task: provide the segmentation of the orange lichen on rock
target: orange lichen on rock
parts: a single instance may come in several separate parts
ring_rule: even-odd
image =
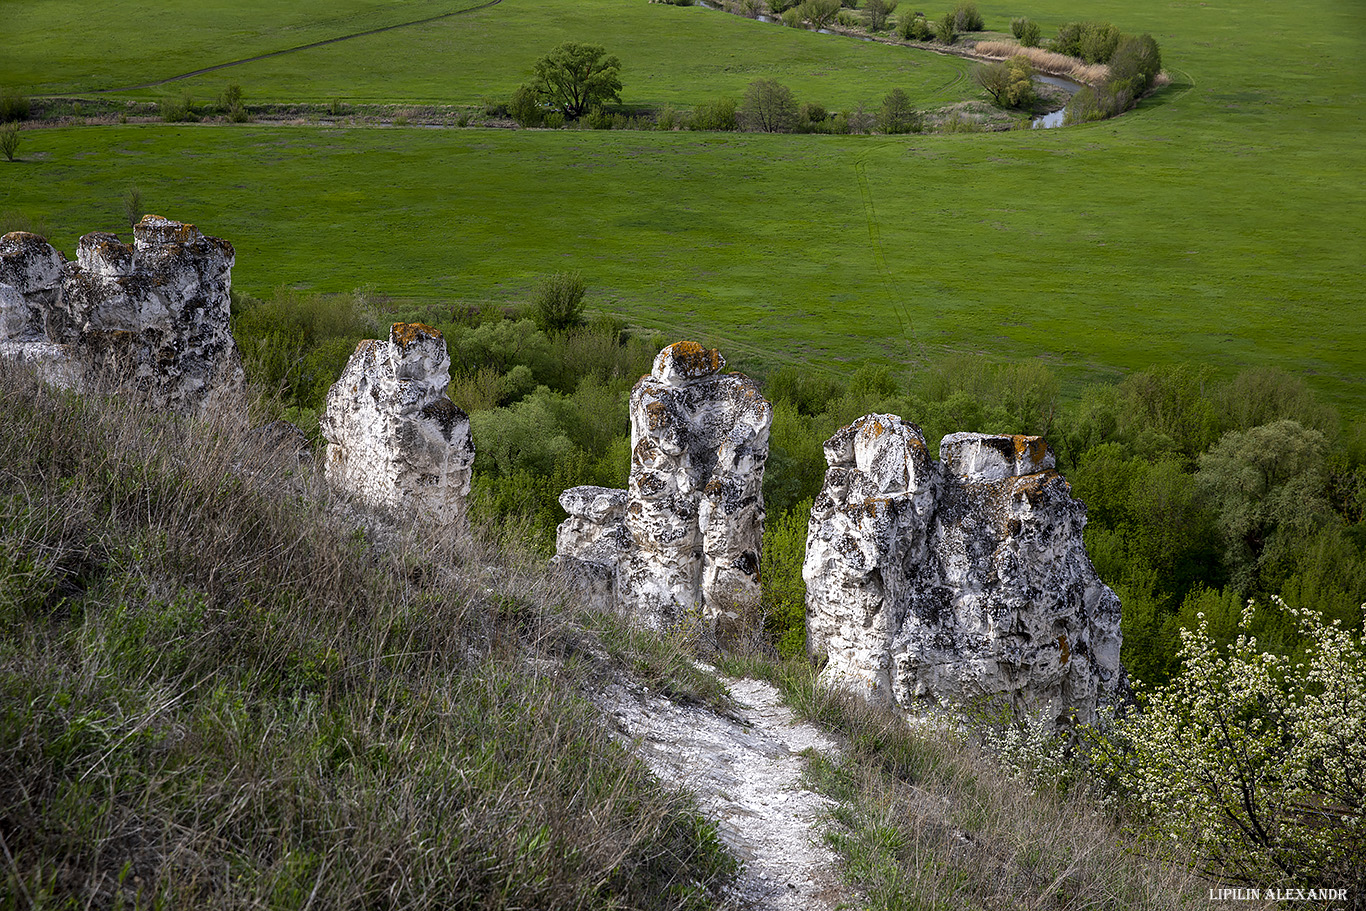
[[[405,349],[417,341],[424,339],[443,340],[440,330],[420,322],[407,323],[403,322],[397,322],[391,325],[390,339],[393,343]]]
[[[1016,459],[1028,458],[1033,463],[1041,463],[1047,454],[1047,444],[1044,438],[1039,436],[1015,435],[1013,439]]]

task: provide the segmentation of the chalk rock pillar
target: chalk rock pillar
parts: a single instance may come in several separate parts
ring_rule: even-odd
[[[98,232],[80,238],[76,263],[69,263],[43,240],[31,234],[11,233],[0,241],[0,344],[5,352],[35,362],[49,379],[77,388],[121,393],[135,392],[175,411],[194,412],[239,395],[245,386],[245,373],[229,328],[231,270],[235,254],[229,242],[203,235],[193,226],[149,214],[134,229],[134,245],[125,245],[113,234]]]
[[[828,467],[823,488],[812,508],[803,573],[807,589],[809,649],[828,658],[825,675],[881,704],[894,700],[891,674],[893,641],[899,631],[900,614],[896,606],[907,602],[927,560],[937,483],[921,429],[893,414],[869,414],[837,432],[824,446]]]
[[[556,562],[597,598],[622,605],[650,628],[667,629],[690,617],[712,621],[736,600],[758,599],[763,516],[762,480],[773,410],[754,381],[739,374],[721,374],[725,362],[719,353],[692,342],[679,342],[660,351],[650,373],[631,390],[632,461],[628,491],[607,491],[601,488],[573,488],[560,498],[570,517],[558,530]],[[611,580],[590,585],[598,577]]]
[[[467,415],[447,398],[450,358],[441,332],[422,323],[394,323],[387,341],[363,340],[351,356],[339,380],[330,388],[320,426],[327,445],[325,471],[329,482],[372,505],[416,513],[439,525],[463,532],[468,528],[466,509],[475,452]]]
[[[830,468],[811,520],[807,557],[809,648],[828,659],[825,678],[911,710],[943,701],[1005,708],[1021,714],[1040,715],[1055,728],[1093,719],[1098,704],[1118,698],[1124,686],[1120,662],[1120,603],[1099,579],[1083,548],[1085,506],[1075,499],[1042,438],[961,433],[943,438],[938,464],[911,460],[927,479],[912,492],[872,483],[848,468],[843,438],[867,439],[884,416],[868,416],[837,434],[826,447]]]

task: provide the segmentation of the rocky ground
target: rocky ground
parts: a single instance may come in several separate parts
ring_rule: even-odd
[[[740,710],[728,718],[702,706],[682,705],[627,685],[614,684],[598,700],[620,735],[663,780],[693,790],[705,815],[717,824],[723,840],[744,864],[734,897],[736,907],[774,911],[831,911],[849,897],[841,882],[835,853],[822,842],[822,813],[833,803],[802,786],[803,750],[835,752],[838,744],[811,725],[797,721],[770,684],[756,680],[723,678]]]

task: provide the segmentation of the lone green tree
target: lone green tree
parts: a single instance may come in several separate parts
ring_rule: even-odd
[[[537,61],[533,66],[534,86],[544,100],[560,110],[568,118],[577,118],[593,107],[609,101],[620,102],[622,85],[620,78],[621,63],[618,57],[607,54],[604,46],[565,42]]]

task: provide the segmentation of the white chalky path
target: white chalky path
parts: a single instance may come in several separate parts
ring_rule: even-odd
[[[799,722],[780,702],[776,688],[757,680],[723,678],[740,708],[741,723],[698,706],[680,706],[667,699],[615,685],[603,694],[602,705],[622,736],[662,780],[693,790],[703,813],[717,825],[723,840],[744,864],[735,896],[737,906],[777,911],[832,911],[848,897],[839,877],[836,854],[820,839],[820,817],[831,802],[801,786],[802,749],[837,752],[836,743],[811,725]]]

